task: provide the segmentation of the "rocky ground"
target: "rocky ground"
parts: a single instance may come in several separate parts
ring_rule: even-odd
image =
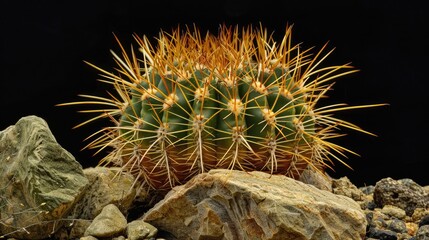
[[[0,238],[13,239],[217,239],[393,239],[421,240],[429,238],[429,186],[420,186],[411,179],[381,179],[373,186],[356,187],[347,177],[334,179],[313,171],[305,171],[299,180],[257,172],[246,173],[241,171],[215,170],[197,176],[187,183],[166,193],[144,191],[134,177],[115,168],[98,167],[82,169],[72,156],[56,142],[45,121],[35,116],[21,118],[16,124],[0,132]]]

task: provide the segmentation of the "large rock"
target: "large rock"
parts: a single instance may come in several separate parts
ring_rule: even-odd
[[[81,166],[68,151],[64,149],[57,143],[46,122],[41,118],[34,116],[28,116],[20,119],[16,124],[0,132],[0,231],[0,235],[6,235],[10,237],[30,239],[39,239],[46,238],[62,225],[60,220],[69,212],[73,205],[81,196],[88,183]]]
[[[411,179],[404,178],[406,179],[395,180],[389,177],[380,180],[376,183],[373,195],[374,199],[374,203],[381,208],[386,205],[396,206],[404,210],[408,216],[412,216],[415,209],[418,208],[425,208],[429,207],[429,193],[426,192],[423,187],[422,187]]]
[[[356,202],[347,197],[334,194],[286,177],[266,174],[261,172],[247,172],[226,170],[213,170],[207,173],[200,174],[184,185],[173,188],[164,199],[147,212],[142,219],[161,230],[169,232],[178,239],[294,239],[298,240],[317,239],[361,239],[365,236],[366,222],[365,215]]]

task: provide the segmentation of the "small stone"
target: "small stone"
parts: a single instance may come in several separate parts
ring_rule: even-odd
[[[413,237],[406,233],[397,233],[397,239],[400,240],[412,240],[411,238]]]
[[[361,191],[366,195],[372,195],[374,191],[375,187],[376,186],[370,185],[368,186],[366,186],[358,188]]]
[[[80,240],[98,240],[98,239],[92,236],[83,236],[85,237],[81,237]]]
[[[365,209],[374,210],[374,209],[376,206],[374,202],[373,201],[372,195],[364,195],[364,199],[361,201],[356,201],[360,204],[361,208],[361,209]]]
[[[372,222],[373,216],[374,215],[373,211],[365,210],[364,210],[367,222],[369,224]]]
[[[382,213],[380,209],[376,208],[372,213],[372,222],[371,220],[370,226],[373,226],[377,228],[381,228],[381,229],[386,227],[387,225],[386,220],[390,218],[389,217],[383,213]]]
[[[123,215],[117,207],[113,204],[108,204],[110,205],[105,206],[101,212],[93,221],[90,225],[85,232],[85,237],[90,235],[96,237],[114,237],[119,235],[124,232],[127,226],[127,221]]]
[[[385,230],[376,228],[370,228],[369,232],[368,233],[368,237],[371,237],[376,239],[391,240],[397,240],[397,237],[395,232],[389,230]]]
[[[120,236],[112,238],[112,240],[124,240],[128,239],[123,236]]]
[[[148,223],[142,220],[136,220],[129,223],[128,222],[127,229],[127,235],[129,240],[141,240],[148,239],[156,237],[158,231],[155,227]]]
[[[376,204],[372,201],[371,201],[367,203],[366,208],[370,210],[374,210],[376,208]]]
[[[399,219],[404,219],[406,215],[405,211],[402,209],[398,207],[390,205],[386,205],[382,208],[381,212],[387,215],[398,218]]]
[[[407,232],[409,235],[414,236],[416,233],[418,229],[419,228],[417,224],[412,222],[406,222],[405,225],[406,223]]]
[[[407,228],[405,222],[402,221],[398,219],[394,219],[386,221],[387,227],[387,229],[391,230],[397,233],[407,233]]]
[[[416,240],[428,240],[429,238],[429,225],[424,225],[420,227],[419,228],[415,236]]]
[[[421,219],[427,215],[429,215],[429,209],[423,208],[416,208],[414,211],[412,216],[411,217],[411,221],[416,222],[420,222]]]
[[[429,225],[429,215],[427,215],[422,218],[421,219],[419,223],[419,227],[426,225]]]

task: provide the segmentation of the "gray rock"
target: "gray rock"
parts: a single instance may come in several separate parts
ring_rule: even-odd
[[[142,219],[158,228],[171,233],[178,239],[295,239],[299,240],[310,239],[364,239],[367,219],[357,203],[348,197],[336,195],[327,191],[323,191],[311,186],[284,176],[272,175],[260,172],[247,172],[217,169],[198,175],[184,185],[173,188],[164,199],[147,212]]]
[[[127,236],[129,240],[143,240],[150,239],[156,237],[158,231],[155,227],[150,224],[145,222],[142,220],[136,220],[129,223],[128,222],[127,229]]]
[[[359,187],[358,189],[364,193],[366,195],[372,195],[374,191],[375,187],[376,186],[370,185],[369,186]]]
[[[101,212],[93,221],[86,230],[84,234],[86,236],[100,237],[101,238],[114,237],[118,236],[124,232],[127,226],[127,221],[123,215],[117,207],[113,204],[109,204],[103,208]]]
[[[405,222],[401,220],[397,219],[393,219],[386,221],[387,226],[385,227],[389,230],[393,231],[397,233],[407,233],[407,228]]]
[[[397,181],[391,178],[384,178],[376,183],[373,195],[374,201],[377,206],[381,208],[386,205],[391,205],[396,206],[406,211],[407,216],[412,216],[414,210],[418,207],[424,208],[429,205],[429,194],[425,192],[423,188],[412,180],[410,179],[403,179]]]
[[[429,225],[424,225],[420,227],[419,228],[417,231],[415,238],[417,240],[428,240],[429,238]]]
[[[20,119],[16,124],[0,132],[0,229],[0,233],[9,237],[32,239],[39,239],[46,238],[57,230],[63,224],[59,220],[66,216],[77,201],[81,198],[82,194],[88,183],[81,166],[72,155],[58,144],[45,121],[37,116],[28,116]]]
[[[422,217],[420,221],[419,222],[419,228],[420,226],[429,225],[429,215],[425,215],[427,216]]]

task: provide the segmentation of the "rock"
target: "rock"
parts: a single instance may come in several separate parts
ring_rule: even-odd
[[[371,185],[367,186],[357,188],[364,193],[366,195],[371,195],[371,197],[374,191],[375,187],[376,186]]]
[[[411,240],[413,239],[412,236],[408,235],[410,234],[404,233],[397,233],[397,239],[400,240]]]
[[[375,239],[392,240],[397,240],[397,234],[394,232],[389,230],[385,230],[376,228],[370,228],[369,230],[368,237],[370,237]]]
[[[429,216],[429,209],[421,208],[416,208],[413,213],[412,217],[412,221],[416,222],[420,222],[421,220],[427,216]],[[429,219],[428,220],[429,222]]]
[[[387,215],[400,219],[404,219],[406,216],[406,214],[404,210],[398,207],[390,205],[385,205],[381,210],[381,212]]]
[[[324,190],[331,192],[332,192],[332,179],[327,173],[323,173],[319,171],[317,171],[311,168],[307,168],[302,172],[300,176],[299,181],[312,185],[319,189]]]
[[[178,239],[321,239],[364,239],[366,227],[366,219],[364,214],[357,203],[348,197],[335,195],[327,191],[323,191],[311,186],[284,176],[267,174],[260,172],[247,172],[219,169],[198,175],[184,185],[173,188],[162,201],[157,204],[141,218],[161,230],[169,232]]]
[[[101,212],[93,221],[86,230],[84,236],[92,236],[97,238],[101,238],[114,237],[118,236],[124,232],[127,226],[127,221],[123,215],[117,207],[113,204],[109,204],[103,208]]]
[[[76,204],[71,218],[76,219],[93,219],[101,212],[103,208],[109,204],[115,204],[125,216],[136,195],[136,191],[133,186],[135,179],[131,174],[120,171],[120,168],[95,167],[96,168],[90,168],[84,169],[84,173],[89,181],[89,187],[80,201]]]
[[[81,237],[80,240],[98,240],[98,239],[92,236],[83,236],[85,237]]]
[[[158,230],[153,226],[152,225],[141,220],[135,220],[127,224],[127,236],[129,240],[141,240],[150,239],[156,237]]]
[[[39,239],[46,238],[57,230],[62,224],[59,220],[68,214],[76,202],[81,198],[82,194],[88,183],[81,166],[72,155],[58,144],[45,121],[37,116],[28,116],[20,119],[16,124],[0,132],[0,232],[0,237],[3,233],[9,237],[32,239]]]
[[[343,195],[351,198],[356,201],[363,201],[365,198],[365,194],[360,190],[353,184],[350,181],[347,177],[343,177],[338,179],[333,179],[332,184],[332,189],[333,193],[340,195]]]
[[[422,187],[410,179],[403,179],[397,181],[391,178],[384,178],[376,183],[373,195],[374,201],[378,207],[382,207],[385,205],[393,205],[405,210],[407,216],[412,216],[414,210],[418,207],[424,208],[429,205],[429,194],[424,191]]]
[[[381,212],[381,209],[375,209],[375,210],[368,213],[367,214],[368,218],[367,219],[371,221],[368,221],[368,225],[371,227],[379,228],[381,229],[385,227],[387,225],[386,220],[389,219],[388,216]]]
[[[425,215],[427,216],[422,217],[420,221],[419,222],[419,227],[425,225],[429,225],[429,215]]]
[[[418,225],[418,224],[411,222],[406,222],[407,232],[409,235],[413,236],[415,235],[417,231],[419,226]]]
[[[394,219],[386,221],[387,227],[387,229],[393,231],[397,233],[407,233],[407,228],[405,222],[401,220],[397,219]]]
[[[115,237],[110,240],[125,240],[127,239],[123,236],[117,236],[119,237]],[[154,240],[156,239],[152,239],[150,240]]]
[[[417,231],[416,236],[415,235],[416,240],[428,240],[429,238],[429,225],[424,225],[420,227],[419,227]]]

